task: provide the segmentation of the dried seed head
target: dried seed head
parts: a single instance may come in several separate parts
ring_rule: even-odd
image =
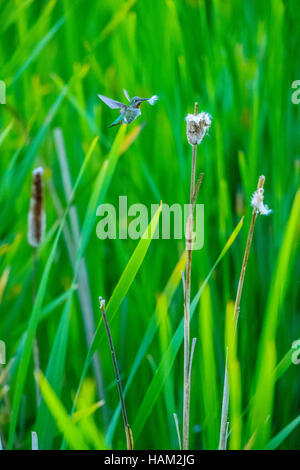
[[[186,116],[187,130],[187,138],[190,145],[196,145],[200,144],[203,138],[209,129],[211,125],[211,117],[207,112],[202,112],[199,114],[189,114]]]
[[[102,311],[105,307],[105,299],[103,299],[100,295],[99,300],[100,308]]]
[[[30,201],[30,207],[28,217],[28,242],[31,246],[36,247],[40,244],[43,239],[45,234],[46,222],[46,217],[43,204],[43,189],[42,180],[43,170],[40,166],[33,171],[33,176],[32,195]]]
[[[272,210],[268,208],[268,206],[263,203],[264,197],[264,189],[260,186],[253,194],[251,198],[251,206],[257,210],[260,214],[265,215],[269,215],[272,211]]]

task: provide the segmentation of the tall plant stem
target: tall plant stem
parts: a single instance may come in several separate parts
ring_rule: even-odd
[[[242,265],[235,302],[233,320],[235,324],[234,327],[234,335],[233,342],[235,338],[240,310],[240,304],[244,282],[245,274],[252,242],[256,219],[259,211],[254,207],[252,214],[246,245]],[[226,346],[226,359],[224,379],[223,399],[222,404],[221,424],[220,429],[219,450],[226,450],[227,444],[228,414],[229,404],[229,390],[228,367],[228,361],[230,357],[229,349],[233,347],[233,343]],[[263,188],[265,180],[265,176],[260,176],[258,182],[257,189]]]
[[[121,406],[126,437],[127,450],[133,450],[134,446],[132,433],[128,421],[123,391],[120,376],[116,355],[109,326],[106,314],[105,304],[101,297],[99,298],[100,304],[100,308],[102,313],[105,326],[109,342],[111,353],[117,384]]]
[[[37,247],[34,248],[33,263],[33,303],[34,305],[36,295],[37,287],[37,279],[38,257],[38,252]],[[37,337],[35,336],[34,340],[33,351],[34,364],[34,368],[35,372],[40,370],[39,351],[37,340]],[[36,400],[37,404],[37,408],[39,407],[41,399],[41,395],[37,380],[35,378]]]
[[[190,196],[190,209],[186,231],[186,242],[187,258],[185,282],[184,303],[184,385],[183,408],[183,449],[188,451],[189,445],[189,426],[190,404],[190,376],[189,372],[190,366],[190,306],[191,284],[192,251],[192,240],[193,236],[194,214],[195,186],[196,163],[197,151],[197,145],[193,145],[192,150],[192,164],[191,173]],[[194,114],[198,115],[198,103],[195,103]]]

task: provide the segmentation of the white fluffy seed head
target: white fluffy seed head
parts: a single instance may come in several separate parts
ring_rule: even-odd
[[[42,176],[44,171],[42,167],[38,167],[34,169],[33,172],[33,176],[38,175],[38,174]]]
[[[187,138],[190,145],[199,145],[211,126],[211,117],[207,112],[202,112],[198,114],[189,114],[186,116],[187,130],[186,129],[187,134]]]
[[[105,299],[103,299],[100,295],[99,300],[100,308],[102,311],[105,307]]]
[[[251,198],[251,206],[257,210],[261,215],[269,215],[272,211],[268,206],[263,203],[264,197],[264,189],[262,188],[258,188],[253,194]]]
[[[148,102],[151,103],[149,104],[153,106],[158,100],[158,96],[157,95],[153,95],[152,97],[148,99]]]

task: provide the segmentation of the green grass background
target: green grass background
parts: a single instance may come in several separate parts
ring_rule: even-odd
[[[218,444],[225,357],[225,320],[235,296],[251,214],[250,199],[260,174],[266,175],[265,201],[274,211],[269,217],[258,216],[243,291],[231,398],[229,447],[299,449],[300,435],[300,367],[291,363],[291,343],[300,338],[299,295],[299,252],[297,257],[297,237],[299,233],[299,106],[291,102],[292,82],[299,78],[299,8],[297,0],[206,1],[200,0],[55,1],[15,0],[0,3],[0,79],[6,83],[6,105],[0,105],[0,339],[6,342],[7,363],[0,373],[0,423],[2,447],[31,448],[31,431],[37,431],[40,448],[124,448],[125,441],[121,415],[116,415],[118,400],[108,342],[101,322],[96,346],[100,368],[87,359],[86,319],[100,320],[99,295],[109,300],[123,272],[123,280],[111,302],[111,328],[124,386],[135,371],[125,396],[136,449],[178,449],[173,413],[177,413],[180,427],[182,421],[183,349],[175,334],[184,312],[180,268],[171,275],[184,251],[184,241],[153,240],[149,247],[134,240],[99,240],[96,236],[96,206],[103,201],[117,205],[119,195],[127,195],[129,204],[187,203],[192,150],[186,140],[184,116],[193,111],[194,101],[212,116],[212,127],[198,150],[197,170],[205,173],[197,202],[205,203],[205,248],[193,253],[192,288],[193,299],[241,217],[245,216],[241,231],[203,289],[191,323],[191,336],[197,338],[192,374],[190,444],[193,449],[216,449]],[[38,294],[33,308],[33,252],[27,241],[27,221],[33,169],[40,164],[45,168],[45,203],[47,215],[47,238],[40,248],[37,272]],[[161,99],[154,108],[144,104],[142,116],[125,130],[107,129],[117,114],[97,99],[97,92],[124,102],[123,87],[132,95],[147,97],[157,93]],[[37,410],[32,347],[35,333],[40,355],[40,368],[48,381],[39,378],[44,399]],[[63,212],[70,198],[69,178],[72,189],[77,181],[73,209],[67,213],[62,233]],[[70,416],[81,377],[81,387],[76,406],[79,415],[71,421]],[[125,274],[125,268],[136,247],[135,256]],[[91,406],[103,398],[106,403],[102,407]]]

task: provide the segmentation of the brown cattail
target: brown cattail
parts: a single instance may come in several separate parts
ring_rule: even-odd
[[[42,180],[43,170],[40,166],[33,171],[33,176],[32,195],[30,201],[30,207],[28,217],[28,242],[31,246],[36,247],[40,244],[43,239],[45,234],[46,222],[46,217],[44,209],[43,198],[43,189]]]

